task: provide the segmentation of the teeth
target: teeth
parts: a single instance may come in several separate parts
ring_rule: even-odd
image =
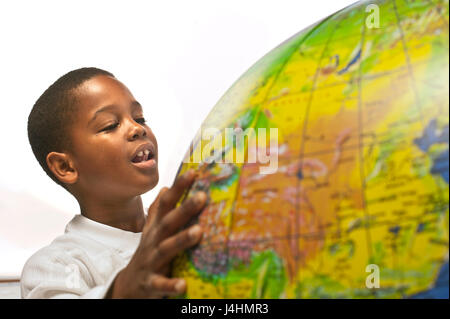
[[[141,157],[141,155],[142,157],[144,153],[142,152],[144,151],[139,151],[141,152],[138,152],[137,156]]]
[[[147,155],[151,152],[150,151],[146,149],[145,151],[144,149],[144,154]]]

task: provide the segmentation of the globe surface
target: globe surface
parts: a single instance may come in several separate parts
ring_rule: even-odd
[[[200,190],[207,192],[209,202],[196,221],[203,226],[205,233],[201,243],[177,257],[173,264],[173,276],[187,278],[187,298],[394,298],[417,297],[448,298],[449,186],[449,52],[448,1],[360,1],[336,13],[290,38],[258,61],[227,91],[205,120],[180,166],[179,175],[193,167],[199,176],[185,198]],[[273,151],[277,156],[276,169],[268,173],[261,170],[268,162],[248,160],[262,150],[267,155]],[[244,143],[238,143],[239,133],[230,141],[223,138],[228,127],[244,133]],[[217,132],[212,138],[202,134],[212,128]],[[265,132],[266,145],[257,139]]]

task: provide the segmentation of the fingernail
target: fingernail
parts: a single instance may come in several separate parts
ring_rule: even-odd
[[[192,227],[189,231],[189,235],[191,239],[195,239],[199,237],[197,236],[200,236],[201,232],[201,227],[198,225],[196,225]]]
[[[185,281],[183,280],[181,280],[177,282],[175,286],[175,290],[180,293],[184,291],[185,287]]]
[[[194,200],[195,204],[199,205],[199,204],[203,203],[206,198],[206,196],[204,192],[199,192],[195,195]]]

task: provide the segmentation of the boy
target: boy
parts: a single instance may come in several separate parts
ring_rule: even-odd
[[[109,72],[95,68],[83,68],[67,73],[50,86],[36,102],[28,118],[28,136],[34,154],[47,175],[73,195],[79,203],[81,214],[74,217],[67,226],[64,234],[36,253],[27,261],[22,272],[21,291],[23,298],[154,298],[177,295],[186,291],[186,282],[181,278],[168,278],[171,259],[181,251],[198,243],[203,233],[198,224],[180,231],[205,205],[207,194],[200,192],[179,206],[174,206],[196,178],[194,172],[190,171],[178,178],[171,188],[163,188],[145,215],[140,195],[155,187],[159,179],[157,141],[151,130],[145,123],[142,108],[128,89]]]

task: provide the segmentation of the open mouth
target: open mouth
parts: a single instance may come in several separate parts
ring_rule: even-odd
[[[132,155],[131,161],[133,165],[141,169],[152,169],[156,167],[156,150],[152,143],[145,143],[140,146],[135,150],[134,155]]]
[[[142,151],[139,151],[136,155],[132,160],[133,163],[139,163],[151,160],[155,157],[154,156],[153,152],[149,149],[146,149]]]

